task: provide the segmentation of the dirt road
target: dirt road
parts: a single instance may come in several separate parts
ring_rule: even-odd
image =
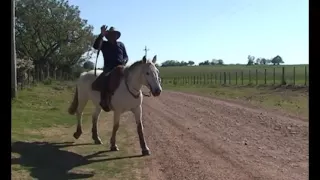
[[[149,175],[148,179],[155,180],[180,180],[184,179],[197,180],[197,179],[214,180],[241,180],[262,179],[269,180],[273,179],[290,180],[299,180],[308,179],[308,122],[302,119],[289,117],[284,115],[280,115],[274,112],[245,106],[215,99],[177,92],[165,92],[158,98],[144,98],[144,113],[143,117],[147,142],[152,154],[147,164],[146,171]]]

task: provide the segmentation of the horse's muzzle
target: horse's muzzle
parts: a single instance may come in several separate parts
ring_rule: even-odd
[[[160,95],[162,91],[160,88],[158,88],[152,91],[151,92],[154,97],[156,97]]]

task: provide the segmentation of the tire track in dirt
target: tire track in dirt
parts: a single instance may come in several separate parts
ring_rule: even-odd
[[[144,98],[144,121],[147,140],[150,148],[153,153],[146,169],[150,179],[271,179],[302,179],[307,179],[308,167],[308,123],[304,120],[280,115],[267,110],[250,108],[224,101],[205,97],[177,92],[164,92],[160,98]]]

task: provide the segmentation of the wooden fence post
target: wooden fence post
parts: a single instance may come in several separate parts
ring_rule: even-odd
[[[267,83],[267,69],[265,69],[264,72],[264,82],[266,86]]]
[[[296,83],[295,80],[296,82],[296,78],[295,67],[293,67],[293,85],[297,84]]]
[[[251,85],[251,70],[249,70],[249,85]]]
[[[217,84],[217,73],[215,73],[215,84]]]
[[[281,85],[285,85],[286,84],[285,79],[285,67],[282,67],[282,80]]]
[[[307,84],[307,79],[308,81],[307,74],[307,66],[305,66],[305,87]]]
[[[273,68],[273,85],[277,84],[275,82],[276,77],[275,76],[275,68]]]
[[[256,85],[258,85],[258,69],[256,69]]]
[[[241,73],[241,84],[244,85],[244,75],[242,70]]]
[[[236,86],[238,83],[238,75],[236,71]]]

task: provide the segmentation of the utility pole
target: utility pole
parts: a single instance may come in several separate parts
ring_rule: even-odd
[[[145,48],[142,50],[145,51],[145,56],[147,59],[147,51],[149,51],[149,48],[148,50],[146,45]]]
[[[17,93],[17,80],[16,63],[16,54],[15,37],[15,0],[11,0],[11,36],[11,98],[15,98]]]

